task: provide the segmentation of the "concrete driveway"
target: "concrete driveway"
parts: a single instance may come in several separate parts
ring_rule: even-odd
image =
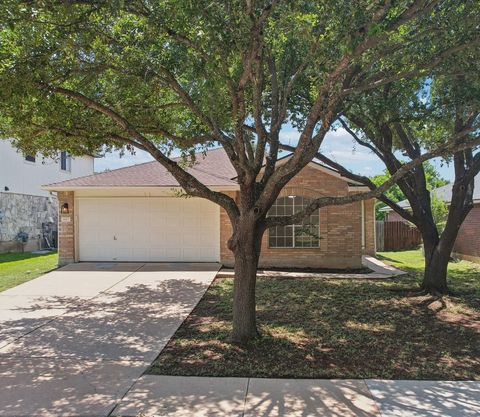
[[[0,293],[0,416],[58,416],[62,415],[107,416],[116,404],[148,367],[201,298],[219,270],[219,264],[202,264],[84,263],[70,265],[4,292]]]

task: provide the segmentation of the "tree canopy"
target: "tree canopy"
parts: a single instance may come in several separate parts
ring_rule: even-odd
[[[243,1],[222,2],[181,0],[169,1],[114,1],[22,2],[7,0],[0,7],[1,27],[0,71],[3,124],[3,134],[18,138],[21,145],[42,148],[44,152],[64,146],[78,153],[93,152],[101,145],[122,146],[132,138],[112,115],[87,105],[82,95],[121,116],[134,129],[166,151],[174,146],[185,149],[218,141],[226,143],[248,119],[260,125],[253,139],[257,140],[268,123],[271,136],[288,118],[302,128],[313,113],[312,104],[328,99],[337,101],[343,96],[378,87],[389,79],[420,72],[432,66],[432,62],[478,44],[475,31],[477,13],[476,2],[422,1],[403,1],[385,4],[368,1],[325,1],[321,2]],[[325,91],[336,70],[351,79],[343,85],[330,84],[334,91]]]
[[[301,212],[291,216],[267,217],[268,211],[284,186],[314,158],[326,134],[342,111],[393,82],[427,76],[435,67],[451,73],[445,62],[478,47],[478,2],[474,0],[406,0],[377,2],[372,0],[325,0],[321,1],[243,0],[223,1],[201,0],[69,0],[62,2],[50,0],[29,1],[5,0],[0,6],[0,135],[15,138],[18,147],[30,153],[38,151],[48,155],[64,149],[74,154],[92,153],[101,147],[146,150],[174,176],[187,194],[209,199],[226,209],[233,226],[229,247],[235,254],[234,340],[243,340],[255,336],[255,276],[262,234],[271,226],[291,223],[325,205],[346,203],[375,196],[375,192],[345,197],[319,197]],[[223,147],[238,175],[239,199],[211,190],[169,158],[172,148],[179,148],[185,153],[218,145]],[[277,164],[282,126],[289,121],[300,131],[299,143],[286,163]],[[393,181],[423,160],[419,159],[398,169]],[[452,152],[450,143],[442,143],[436,149],[437,155]],[[454,146],[467,146],[465,138]],[[378,188],[384,192],[394,182]]]

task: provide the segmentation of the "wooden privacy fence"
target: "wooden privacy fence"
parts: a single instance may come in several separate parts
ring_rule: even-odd
[[[416,249],[421,243],[421,235],[417,228],[404,222],[398,221],[391,222],[377,221],[376,224],[376,237],[377,251],[390,251]]]

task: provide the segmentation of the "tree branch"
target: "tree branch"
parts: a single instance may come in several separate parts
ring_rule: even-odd
[[[342,90],[341,95],[344,96],[354,93],[362,92],[375,89],[379,87],[402,79],[409,78],[423,74],[425,70],[429,70],[434,68],[445,61],[445,58],[449,57],[458,52],[460,52],[473,46],[478,46],[480,43],[480,38],[473,39],[467,43],[455,46],[445,50],[433,60],[418,66],[411,70],[402,71],[396,74],[388,76],[384,75],[383,77],[379,76],[372,78],[364,83],[359,85]]]
[[[373,152],[377,156],[382,160],[383,160],[383,155],[372,145],[366,141],[362,140],[348,125],[343,119],[344,118],[340,117],[337,120],[341,123],[343,128],[349,133],[356,142],[362,146],[367,148]]]
[[[319,160],[327,165],[332,168],[336,170],[343,176],[353,181],[355,181],[373,190],[377,190],[377,187],[368,177],[355,174],[348,170],[340,164],[332,160],[323,154],[318,152],[315,157]],[[411,214],[385,195],[381,193],[377,198],[397,212],[397,213],[410,222],[415,223],[414,218]],[[279,147],[284,150],[288,151],[293,152],[295,148],[289,145],[280,144]]]
[[[234,217],[238,215],[238,209],[233,199],[225,194],[213,191],[199,181],[192,175],[183,169],[175,162],[171,160],[150,141],[139,132],[122,116],[116,112],[100,103],[97,102],[78,92],[61,87],[57,87],[44,84],[40,84],[40,87],[54,93],[60,94],[75,100],[83,104],[87,107],[100,113],[106,116],[127,133],[132,138],[125,138],[119,135],[115,135],[115,140],[122,141],[127,144],[146,151],[172,174],[185,191],[189,195],[205,198],[218,204],[224,208],[229,214]]]
[[[293,154],[291,159],[272,174],[265,185],[265,189],[269,190],[266,197],[260,199],[258,203],[260,211],[271,205],[273,199],[282,187],[312,159],[320,146],[332,122],[337,116],[341,101],[348,94],[332,94],[339,82],[348,70],[355,59],[362,56],[366,52],[374,48],[386,40],[390,33],[402,25],[428,12],[440,0],[416,0],[403,11],[399,15],[395,21],[387,27],[385,32],[381,35],[368,35],[356,46],[352,52],[344,55],[326,78],[326,80],[319,90],[317,97],[307,116],[303,130],[300,136],[296,150]],[[320,119],[322,124],[313,138],[312,136]],[[378,15],[371,19],[377,19],[382,17],[383,11]],[[347,93],[354,92],[350,89],[346,89]]]
[[[428,152],[413,160],[403,165],[385,182],[374,190],[355,194],[347,196],[333,197],[322,197],[314,200],[303,210],[291,216],[278,216],[268,217],[265,222],[265,229],[274,226],[279,226],[297,223],[314,212],[318,208],[335,205],[343,205],[367,199],[376,198],[382,194],[406,175],[414,168],[426,161],[433,158],[446,155],[476,146],[480,145],[480,136],[476,136],[475,139],[461,142],[453,141],[441,146],[435,150]],[[457,136],[464,137],[471,132],[465,131]]]

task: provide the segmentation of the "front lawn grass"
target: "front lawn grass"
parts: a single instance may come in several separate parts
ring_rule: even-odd
[[[384,260],[409,270],[410,276],[384,281],[364,281],[293,278],[260,278],[257,285],[257,315],[261,338],[245,346],[232,345],[230,341],[233,279],[217,279],[154,363],[149,373],[176,375],[311,378],[457,379],[480,379],[480,267],[467,262],[452,263],[449,270],[451,287],[455,295],[444,297],[440,300],[415,293],[421,278],[421,253],[417,251],[383,253]]]
[[[0,292],[35,278],[57,267],[58,256],[57,253],[37,254],[26,252],[24,253],[16,253],[0,254]]]

